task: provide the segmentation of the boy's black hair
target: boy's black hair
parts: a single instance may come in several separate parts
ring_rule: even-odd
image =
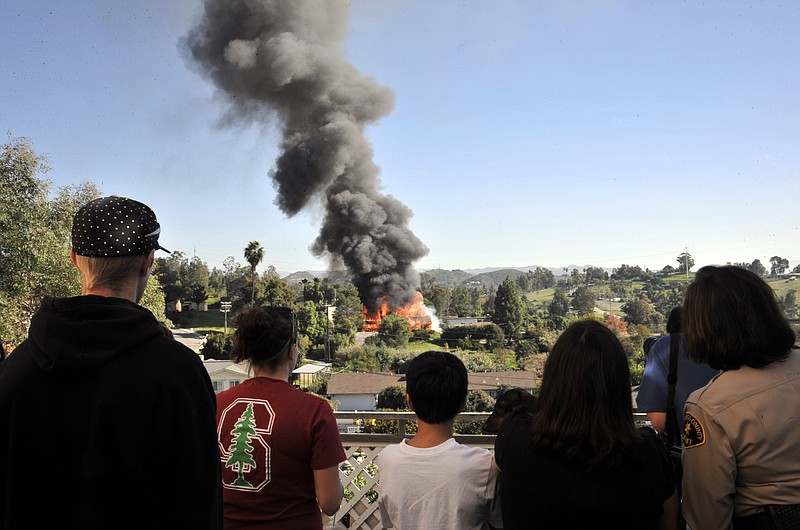
[[[466,399],[468,388],[468,374],[463,362],[453,354],[442,351],[426,351],[414,358],[409,364],[406,376],[406,390],[411,400],[417,417],[424,422],[431,424],[438,424],[452,419],[461,411]]]

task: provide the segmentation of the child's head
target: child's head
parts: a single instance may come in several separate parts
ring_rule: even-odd
[[[414,358],[409,364],[406,376],[406,390],[417,418],[432,425],[451,420],[462,410],[465,404],[468,388],[468,378],[467,371],[462,361],[453,354],[442,351],[427,351]]]

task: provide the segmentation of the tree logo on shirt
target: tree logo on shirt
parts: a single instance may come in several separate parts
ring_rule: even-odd
[[[250,442],[250,438],[256,436],[255,425],[253,418],[253,406],[251,402],[245,411],[239,419],[235,427],[231,432],[233,439],[229,448],[230,456],[224,465],[238,472],[237,479],[231,484],[234,486],[241,486],[252,489],[252,485],[245,478],[245,472],[256,467],[256,463],[252,456],[253,448]]]
[[[683,438],[683,444],[686,449],[699,446],[705,444],[705,432],[701,422],[690,413],[686,411],[685,416]]]
[[[266,438],[271,434],[275,415],[268,401],[264,400],[238,398],[221,412],[218,427],[220,457],[223,464],[222,476],[223,487],[242,491],[259,491],[271,481],[271,450]]]

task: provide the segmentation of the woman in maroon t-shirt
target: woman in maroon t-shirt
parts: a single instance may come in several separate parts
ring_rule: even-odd
[[[267,523],[270,529],[322,529],[322,512],[332,516],[338,510],[344,493],[337,466],[346,459],[331,406],[324,399],[303,392],[287,382],[298,358],[296,317],[290,309],[279,307],[257,307],[244,310],[237,315],[231,361],[247,362],[253,377],[217,395],[217,418],[224,498],[225,530],[264,528]]]

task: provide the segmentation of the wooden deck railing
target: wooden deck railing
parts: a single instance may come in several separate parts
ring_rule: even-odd
[[[377,486],[380,478],[379,467],[375,461],[383,447],[399,442],[410,434],[406,434],[407,423],[415,419],[413,412],[355,412],[337,411],[335,415],[338,420],[355,420],[374,420],[398,420],[398,434],[341,433],[341,439],[348,459],[340,468],[340,476],[345,488],[345,497],[339,510],[325,526],[330,529],[371,530],[383,530],[377,503]],[[495,435],[455,435],[456,441],[467,445],[483,447],[493,451]],[[456,421],[484,421],[490,413],[463,413],[457,416]],[[634,419],[640,423],[646,420],[644,413],[634,413]]]

